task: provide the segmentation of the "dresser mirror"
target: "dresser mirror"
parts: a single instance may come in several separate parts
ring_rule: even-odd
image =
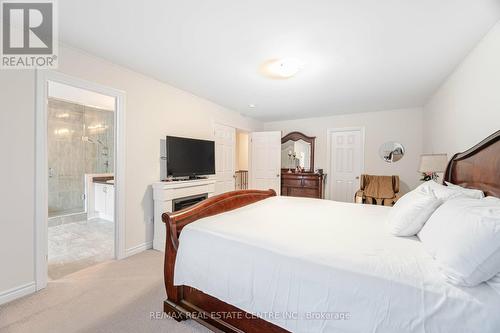
[[[294,171],[299,167],[305,171],[303,172],[314,172],[314,155],[315,137],[310,137],[298,132],[291,132],[283,137],[281,141],[281,163],[282,169],[290,172]]]

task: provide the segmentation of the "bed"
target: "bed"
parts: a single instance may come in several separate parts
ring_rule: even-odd
[[[481,332],[500,332],[500,296],[485,283],[472,288],[459,287],[448,284],[441,277],[433,260],[423,249],[417,237],[394,237],[385,232],[384,223],[390,207],[359,205],[307,198],[277,197],[273,191],[246,190],[226,193],[179,212],[163,214],[163,218],[167,226],[167,240],[165,258],[165,281],[167,299],[164,303],[164,311],[178,320],[193,318],[215,331],[238,332],[474,332],[481,328]],[[461,186],[483,190],[488,195],[500,197],[500,130],[463,154],[456,154],[451,160],[445,174],[445,180]]]

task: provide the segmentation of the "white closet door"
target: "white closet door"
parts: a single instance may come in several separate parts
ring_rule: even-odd
[[[363,138],[362,129],[358,130],[334,131],[330,132],[330,175],[331,179],[329,187],[330,199],[337,201],[348,202],[353,202],[355,193],[359,188],[359,178],[362,172],[363,156]]]
[[[215,194],[219,194],[235,190],[235,156],[236,134],[235,128],[223,125],[216,124],[214,129],[215,143],[216,178]]]
[[[260,189],[262,190],[274,189],[279,196],[280,192],[281,154],[281,132],[272,131],[274,132],[254,132],[250,133],[250,148],[249,171],[249,189]]]

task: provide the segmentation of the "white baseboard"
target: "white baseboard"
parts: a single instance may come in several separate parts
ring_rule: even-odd
[[[27,295],[35,292],[36,290],[35,282],[31,282],[24,285],[19,286],[2,292],[0,292],[0,305],[1,305],[16,299]]]
[[[137,254],[141,252],[152,248],[153,242],[151,241],[149,241],[142,244],[126,249],[125,253],[125,257],[128,257]]]

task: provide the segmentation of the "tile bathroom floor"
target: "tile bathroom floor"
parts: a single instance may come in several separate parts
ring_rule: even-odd
[[[82,221],[54,226],[48,228],[48,273],[49,279],[53,280],[61,278],[67,275],[100,262],[110,260],[114,258],[114,222],[101,219],[91,219]]]

